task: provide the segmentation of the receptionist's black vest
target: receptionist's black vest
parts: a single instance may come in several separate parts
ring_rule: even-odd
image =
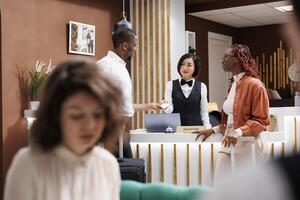
[[[173,85],[172,92],[172,98],[174,109],[173,108],[173,113],[180,113],[181,121],[181,125],[184,126],[188,126],[203,125],[203,124],[200,113],[201,90],[201,82],[197,81],[196,80],[194,84],[191,92],[187,99],[186,97],[185,97],[182,91],[179,80],[178,79],[172,81]]]

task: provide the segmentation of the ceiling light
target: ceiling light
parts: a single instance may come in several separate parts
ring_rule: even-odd
[[[121,20],[117,22],[114,26],[113,34],[114,33],[115,33],[121,30],[125,29],[129,29],[133,30],[133,26],[131,22],[127,21],[126,17],[125,6],[125,0],[123,0],[123,4],[122,15]]]
[[[282,12],[287,13],[291,13],[293,10],[293,6],[291,5],[286,6],[274,7],[276,9]]]

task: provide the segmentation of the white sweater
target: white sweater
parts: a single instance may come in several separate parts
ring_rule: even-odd
[[[112,154],[100,147],[95,147],[87,154],[83,156],[78,156],[65,147],[61,145],[48,153],[40,152],[29,147],[24,148],[19,151],[15,157],[7,175],[4,200],[97,200],[119,200],[120,182],[120,174],[118,164]]]

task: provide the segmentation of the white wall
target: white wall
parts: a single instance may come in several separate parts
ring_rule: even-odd
[[[171,0],[170,9],[170,19],[171,17],[170,26],[170,30],[171,38],[170,42],[171,50],[171,78],[176,80],[179,76],[180,77],[177,71],[177,63],[179,59],[185,52],[185,1],[183,0]]]

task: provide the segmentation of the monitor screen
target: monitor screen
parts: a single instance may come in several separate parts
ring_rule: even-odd
[[[145,114],[144,118],[145,122],[145,127],[147,130],[147,132],[155,133],[156,132],[164,133],[168,127],[171,127],[172,131],[175,132],[176,132],[176,128],[177,126],[181,126],[180,114],[178,113],[173,113],[169,114]],[[171,131],[168,128],[169,132]]]

